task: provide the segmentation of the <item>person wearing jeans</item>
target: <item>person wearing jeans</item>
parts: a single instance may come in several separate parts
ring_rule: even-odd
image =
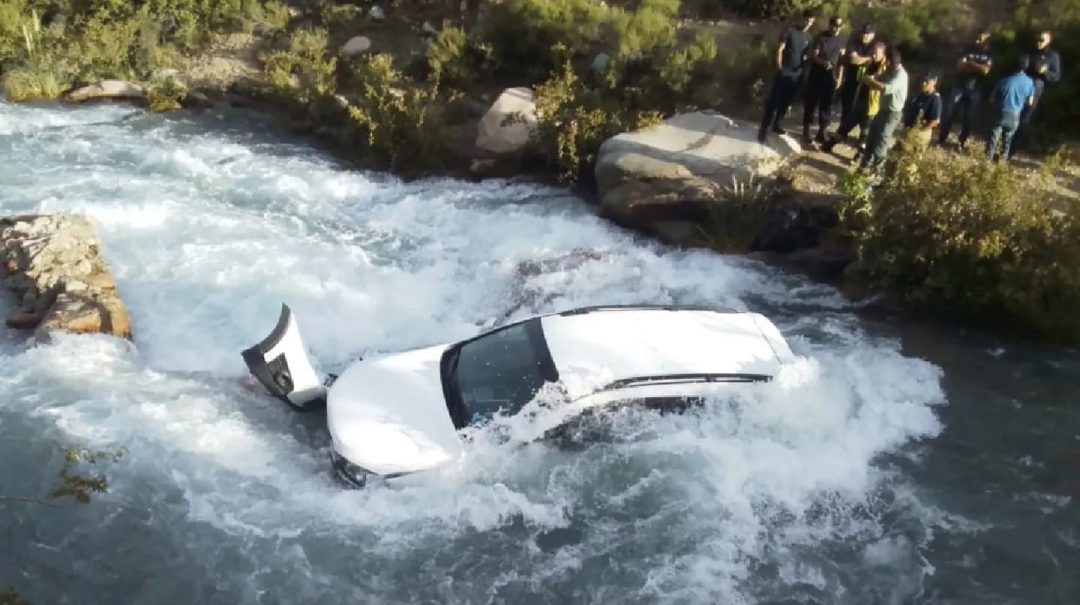
[[[901,124],[908,95],[909,77],[902,63],[901,53],[894,46],[888,53],[889,70],[882,79],[867,75],[864,84],[870,88],[882,91],[883,95],[880,110],[871,123],[866,146],[867,151],[860,159],[859,168],[877,170],[883,164],[889,151],[895,142],[895,134]]]
[[[1015,136],[1020,125],[1022,112],[1034,104],[1036,96],[1036,87],[1031,77],[1025,73],[1029,67],[1029,58],[1025,56],[1019,60],[1013,73],[999,82],[991,95],[991,100],[999,111],[987,143],[987,156],[990,161],[995,161],[998,157],[998,145],[1003,145],[1003,154],[1006,159],[1011,158]]]

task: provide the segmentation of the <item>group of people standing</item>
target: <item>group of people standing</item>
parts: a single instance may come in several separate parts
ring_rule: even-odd
[[[757,139],[764,143],[770,133],[785,134],[781,123],[805,83],[802,141],[805,146],[817,146],[828,152],[859,128],[856,158],[861,168],[877,168],[882,164],[902,126],[914,132],[913,139],[930,146],[937,130],[937,142],[945,146],[954,127],[960,125],[959,144],[962,149],[969,140],[983,102],[994,65],[989,31],[980,31],[971,45],[964,49],[956,63],[954,81],[946,104],[939,91],[941,76],[931,71],[920,78],[917,93],[909,98],[909,78],[899,50],[879,39],[874,24],[865,24],[850,41],[842,33],[845,25],[842,17],[831,17],[826,31],[812,33],[816,15],[807,10],[800,21],[782,32],[776,54],[776,69]],[[1034,50],[1022,57],[1008,74],[989,93],[988,99],[997,111],[987,144],[987,154],[992,161],[1000,154],[1009,158],[1047,85],[1061,78],[1060,56],[1050,48],[1052,33],[1039,32]],[[836,96],[840,98],[841,112],[839,127],[833,134],[828,133]],[[816,117],[817,133],[811,136]]]

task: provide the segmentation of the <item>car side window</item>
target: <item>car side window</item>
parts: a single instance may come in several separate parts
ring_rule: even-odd
[[[500,411],[510,414],[516,413],[533,398],[545,382],[541,357],[537,350],[543,344],[536,341],[538,337],[527,322],[492,333],[462,346],[457,367],[457,384],[471,423],[490,417]]]

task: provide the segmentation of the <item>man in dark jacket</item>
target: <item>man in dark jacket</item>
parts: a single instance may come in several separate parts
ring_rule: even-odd
[[[1052,41],[1052,33],[1048,31],[1042,31],[1037,35],[1035,50],[1025,55],[1028,67],[1027,73],[1033,80],[1035,89],[1034,102],[1026,107],[1020,117],[1020,125],[1013,144],[1014,149],[1018,148],[1025,142],[1028,126],[1038,106],[1047,85],[1057,83],[1061,78],[1061,60],[1059,54],[1054,50],[1049,48]]]
[[[818,130],[815,140],[820,144],[825,143],[825,135],[831,120],[834,92],[842,85],[844,68],[841,61],[846,41],[841,34],[843,19],[835,16],[830,19],[829,28],[814,39],[807,54],[810,65],[803,120],[803,143],[807,145],[811,144],[810,131],[815,112],[818,114]]]
[[[861,94],[865,95],[865,89],[860,86],[862,79],[866,74],[867,67],[873,62],[872,56],[876,34],[876,27],[872,24],[866,24],[861,29],[857,37],[851,41],[846,50],[842,60],[844,65],[844,79],[840,90],[841,106],[841,124],[851,121],[851,113],[857,106],[857,97]]]
[[[775,134],[786,134],[781,124],[797,92],[802,79],[806,62],[806,52],[811,40],[811,29],[815,20],[815,12],[808,10],[803,13],[802,23],[788,27],[780,37],[776,55],[776,71],[766,105],[757,140],[764,143],[770,128]]]
[[[959,135],[960,148],[964,148],[971,134],[972,127],[985,92],[987,77],[992,68],[993,60],[990,50],[990,32],[984,29],[978,33],[973,43],[964,50],[957,61],[956,70],[957,78],[949,95],[944,116],[939,134],[939,143],[945,144],[948,139],[955,119],[961,118],[961,131]]]

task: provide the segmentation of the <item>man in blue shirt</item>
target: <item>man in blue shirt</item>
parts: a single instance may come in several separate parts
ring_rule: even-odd
[[[956,65],[957,79],[949,95],[949,101],[939,134],[939,143],[943,144],[947,142],[955,118],[961,116],[961,131],[959,137],[960,148],[964,148],[971,133],[971,129],[985,92],[986,79],[992,68],[993,60],[990,50],[990,32],[984,29],[979,32],[973,43],[963,51]]]
[[[987,145],[988,160],[994,161],[997,157],[999,142],[1003,142],[1004,150],[1003,154],[1007,159],[1011,157],[1014,137],[1020,124],[1021,113],[1034,104],[1036,96],[1036,87],[1032,79],[1027,73],[1030,63],[1029,58],[1025,55],[1019,61],[1014,72],[999,82],[991,95],[991,101],[997,106],[998,114]]]
[[[775,134],[786,134],[781,124],[796,94],[803,77],[804,68],[807,61],[807,51],[811,41],[811,30],[816,17],[812,9],[803,12],[803,21],[786,29],[780,38],[776,56],[777,69],[766,105],[758,136],[759,142],[764,143],[770,128]]]

